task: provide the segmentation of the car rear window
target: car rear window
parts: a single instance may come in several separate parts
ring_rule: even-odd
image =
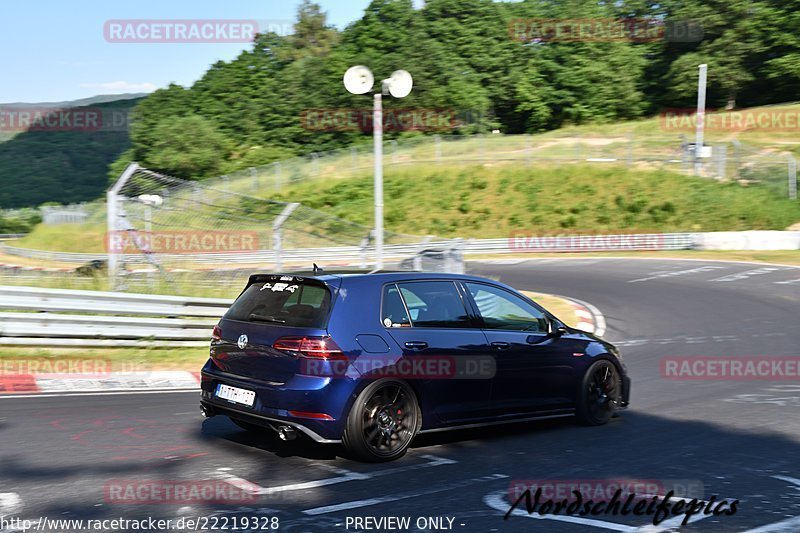
[[[291,277],[288,281],[285,277],[276,277],[265,281],[259,281],[249,286],[233,304],[225,315],[225,319],[254,322],[276,325],[320,329],[324,328],[327,322],[331,306],[331,293],[323,283]]]

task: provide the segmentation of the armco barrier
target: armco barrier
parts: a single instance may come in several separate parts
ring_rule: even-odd
[[[590,235],[551,236],[541,237],[532,236],[524,238],[529,242],[537,241],[543,243],[551,242],[584,241],[584,245],[575,247],[571,251],[620,250],[636,250],[659,249],[663,250],[686,249],[693,247],[694,235],[687,233],[668,234]],[[360,261],[364,256],[365,250],[357,245],[339,247],[283,249],[281,255],[282,262],[289,263],[316,261],[340,262],[345,261]],[[190,257],[192,263],[212,263],[220,264],[231,263],[272,265],[276,259],[273,250],[259,250],[247,252],[196,254]],[[55,261],[67,263],[87,263],[93,260],[103,260],[108,257],[103,254],[88,254],[32,250],[0,244],[0,252],[11,255],[37,260]],[[513,253],[523,251],[535,251],[535,248],[526,250],[516,246],[515,242],[523,237],[521,233],[508,238],[463,240],[463,253],[476,254]],[[384,247],[384,257],[388,259],[403,259],[413,256],[422,248],[446,248],[452,245],[452,241],[424,241],[416,244],[388,245]],[[159,261],[187,261],[187,255],[163,254],[154,254]],[[122,261],[143,260],[143,255],[125,254]],[[548,251],[549,246],[544,245],[540,251]],[[367,249],[367,255],[371,257],[372,249]]]
[[[507,238],[489,239],[464,239],[462,249],[464,254],[491,254],[556,251],[573,252],[641,250],[674,250],[687,249],[710,250],[800,250],[800,231],[745,231],[740,232],[683,233],[603,235],[538,236],[519,232]],[[281,261],[291,264],[299,262],[336,262],[359,261],[364,258],[365,250],[358,246],[283,249]],[[105,260],[108,255],[102,254],[56,252],[26,249],[0,244],[0,253],[37,260],[82,264],[95,260]],[[276,259],[273,250],[260,250],[249,252],[198,254],[191,257],[192,263],[205,264],[249,264],[272,265]],[[442,248],[450,245],[450,241],[432,241],[415,244],[389,245],[384,247],[384,254],[387,259],[404,259],[415,255],[421,247]],[[169,261],[186,260],[186,255],[156,254],[159,260]],[[142,260],[142,255],[124,255],[124,261]],[[366,254],[370,258],[373,250],[367,249]]]
[[[718,232],[700,233],[696,235],[695,248],[703,250],[800,250],[800,231],[743,231],[741,232]]]
[[[88,291],[46,289],[30,287],[0,286],[0,345],[92,347],[111,346],[206,346],[213,327],[232,302],[223,299],[197,298]],[[79,312],[85,314],[66,314],[69,312]]]

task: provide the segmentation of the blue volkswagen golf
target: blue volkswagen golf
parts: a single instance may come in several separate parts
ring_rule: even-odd
[[[354,457],[368,461],[388,461],[402,456],[418,433],[575,415],[582,424],[602,425],[628,404],[630,382],[617,348],[589,333],[570,328],[526,296],[501,283],[473,276],[414,272],[384,272],[367,274],[255,275],[213,331],[209,360],[203,368],[201,409],[204,416],[225,415],[242,428],[259,433],[270,427],[282,439],[291,440],[301,433],[320,443],[341,443]]]

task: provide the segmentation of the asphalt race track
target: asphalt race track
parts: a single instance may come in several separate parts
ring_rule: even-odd
[[[348,517],[411,516],[411,532],[418,517],[452,517],[452,530],[470,532],[515,531],[632,531],[651,524],[645,531],[661,531],[646,517],[603,516],[570,522],[521,513],[502,520],[508,504],[507,491],[512,480],[596,480],[600,479],[689,480],[702,484],[704,496],[740,500],[735,516],[709,516],[683,527],[681,531],[786,531],[800,531],[800,381],[678,381],[661,378],[659,363],[664,356],[797,356],[800,349],[800,268],[710,261],[590,259],[535,259],[471,264],[471,272],[499,279],[516,287],[574,297],[598,307],[607,322],[606,338],[619,343],[633,381],[631,408],[605,427],[586,428],[566,419],[419,437],[406,458],[390,464],[360,464],[338,456],[339,448],[254,438],[222,417],[202,421],[198,409],[198,394],[186,392],[0,399],[0,509],[27,518],[91,518],[267,516],[280,518],[280,532],[362,531],[345,525]],[[228,480],[258,494],[254,501],[240,505],[108,504],[104,488],[110,480]]]

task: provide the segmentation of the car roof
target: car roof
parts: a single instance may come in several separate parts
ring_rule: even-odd
[[[387,283],[403,281],[442,279],[453,279],[479,281],[495,281],[480,277],[462,274],[420,271],[383,271],[371,272],[363,270],[355,271],[348,271],[344,271],[315,273],[309,272],[263,273],[252,274],[251,279],[275,276],[293,276],[308,279],[315,279],[326,283],[346,279],[353,279],[364,278],[373,280],[377,283]]]

